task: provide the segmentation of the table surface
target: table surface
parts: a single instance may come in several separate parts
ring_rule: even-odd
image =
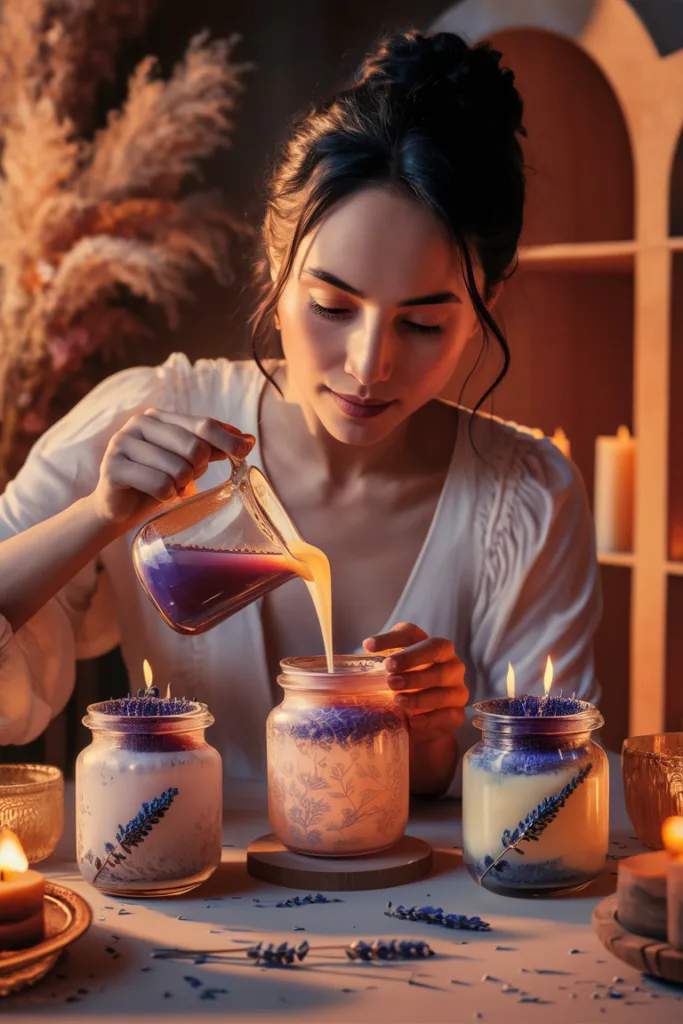
[[[429,841],[436,849],[433,874],[425,881],[385,890],[338,895],[344,902],[282,909],[273,904],[297,893],[251,879],[244,867],[249,840],[268,831],[265,792],[259,785],[240,783],[227,795],[222,866],[203,887],[182,898],[156,900],[120,900],[99,893],[82,880],[75,867],[72,787],[67,788],[67,825],[57,853],[39,867],[47,877],[77,890],[93,907],[93,926],[70,950],[66,960],[36,987],[2,1001],[0,1011],[5,1020],[58,1016],[80,1021],[181,1022],[223,1017],[252,1022],[272,1021],[417,1024],[479,1020],[509,1024],[589,1024],[613,1021],[623,1024],[640,1024],[655,1013],[659,1024],[683,1021],[683,989],[649,979],[607,953],[591,930],[590,917],[597,901],[615,890],[617,860],[642,849],[625,814],[618,757],[610,755],[612,789],[610,857],[605,875],[575,897],[531,900],[496,896],[478,887],[462,866],[460,804],[449,800],[427,802],[415,808],[408,831]],[[253,964],[209,965],[153,960],[149,955],[154,947],[238,948],[247,940],[297,943],[305,938],[312,946],[394,936],[427,940],[438,955],[423,962],[363,963],[309,959],[294,968],[267,968]],[[396,903],[441,906],[445,911],[479,916],[493,924],[491,933],[462,932],[384,917],[387,901]]]

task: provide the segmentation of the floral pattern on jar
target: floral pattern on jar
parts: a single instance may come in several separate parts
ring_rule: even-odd
[[[388,689],[382,658],[335,658],[335,673],[327,674],[322,658],[296,658],[284,660],[278,681],[286,693],[283,701],[269,716],[267,727],[269,814],[272,831],[284,845],[295,851],[320,856],[354,856],[370,854],[391,847],[403,836],[408,818],[409,788],[409,744],[406,715],[395,705],[393,693]]]

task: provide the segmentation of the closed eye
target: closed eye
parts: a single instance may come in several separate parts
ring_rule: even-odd
[[[329,307],[324,306],[312,299],[309,299],[309,308],[317,315],[330,320],[340,319],[353,314],[353,311],[347,308]],[[406,319],[402,321],[402,324],[409,329],[422,334],[433,334],[442,333],[443,329],[440,325],[429,325],[417,323]]]

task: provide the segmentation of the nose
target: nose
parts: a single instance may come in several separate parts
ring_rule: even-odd
[[[344,371],[356,379],[360,385],[367,387],[387,381],[392,373],[395,356],[390,327],[383,323],[380,315],[367,313],[361,324],[352,333],[348,341]]]

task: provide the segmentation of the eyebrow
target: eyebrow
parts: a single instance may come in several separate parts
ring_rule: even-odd
[[[396,304],[400,307],[434,305],[451,302],[460,303],[460,299],[455,293],[448,291],[444,291],[407,299]],[[364,300],[365,296],[360,290],[345,282],[333,274],[320,268],[305,268],[304,272],[336,288]]]

